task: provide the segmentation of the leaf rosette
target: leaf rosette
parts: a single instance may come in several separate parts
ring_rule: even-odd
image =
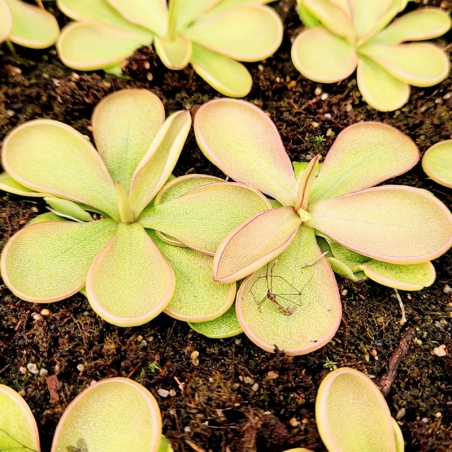
[[[16,296],[34,303],[54,302],[69,297],[82,289],[93,309],[108,322],[121,326],[141,325],[164,311],[176,318],[197,322],[212,320],[228,310],[235,298],[235,284],[214,283],[211,276],[212,257],[185,247],[166,243],[151,230],[158,222],[153,221],[152,206],[159,192],[171,175],[191,126],[191,117],[188,111],[179,111],[165,119],[164,107],[158,97],[146,90],[129,89],[108,96],[95,107],[92,121],[94,139],[98,152],[84,135],[57,121],[41,119],[28,122],[13,130],[4,141],[2,159],[6,172],[0,176],[0,188],[13,193],[29,196],[43,196],[49,205],[51,212],[40,215],[8,241],[1,256],[1,271],[4,282]],[[249,187],[212,178],[230,201],[229,210],[235,212],[228,221],[222,227],[231,230],[258,211],[270,208],[264,196]],[[185,192],[205,183],[204,176],[189,176]],[[174,221],[186,222],[192,213],[187,211]],[[196,238],[198,231],[192,230],[188,236]]]
[[[54,16],[43,9],[18,0],[0,0],[0,43],[7,40],[19,45],[36,49],[40,49],[49,47],[56,43],[59,36],[59,26]]]
[[[292,47],[292,60],[296,68],[307,78],[321,83],[333,83],[345,79],[356,70],[358,87],[365,101],[379,111],[392,111],[398,109],[408,101],[410,93],[410,85],[418,87],[432,86],[447,78],[450,71],[449,57],[438,47],[429,43],[412,42],[435,38],[447,32],[451,26],[450,15],[438,8],[421,8],[402,16],[391,23],[395,16],[405,9],[409,0],[374,0],[358,1],[336,0],[298,0],[299,14],[307,29],[296,38]]]
[[[63,29],[57,48],[61,59],[67,66],[82,70],[102,69],[119,74],[122,62],[142,45],[149,45],[154,41],[155,50],[166,67],[173,70],[183,69],[190,63],[198,74],[208,83],[222,94],[233,97],[242,97],[249,93],[252,83],[251,75],[241,62],[256,62],[271,56],[281,44],[283,29],[281,20],[274,10],[265,5],[273,0],[167,0],[133,0],[58,0],[58,6],[67,15],[76,21]]]
[[[229,233],[221,242],[214,255],[214,277],[216,281],[231,282],[244,278],[237,295],[237,315],[244,331],[256,344],[271,352],[276,346],[291,355],[308,353],[321,347],[334,336],[341,320],[341,304],[337,286],[329,258],[333,258],[358,276],[365,274],[383,284],[407,290],[417,290],[433,282],[435,275],[430,261],[445,253],[452,246],[452,216],[447,207],[425,190],[399,185],[374,186],[411,169],[419,161],[419,151],[411,139],[396,129],[381,123],[371,122],[352,125],[341,132],[330,150],[317,176],[318,158],[314,158],[297,179],[276,127],[264,112],[247,102],[229,99],[212,100],[201,107],[196,114],[194,126],[198,144],[205,155],[227,175],[271,197],[274,208],[257,213]],[[204,209],[209,209],[210,199],[204,196]],[[165,232],[173,235],[169,227]]]

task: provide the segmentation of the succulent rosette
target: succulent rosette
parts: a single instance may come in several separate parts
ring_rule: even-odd
[[[307,28],[295,39],[292,49],[292,60],[296,68],[306,77],[312,80],[324,83],[333,83],[345,79],[356,70],[358,87],[365,101],[379,111],[390,111],[398,109],[408,101],[410,94],[410,86],[427,87],[439,83],[448,76],[450,69],[449,56],[438,47],[430,43],[411,42],[435,38],[447,32],[451,26],[450,15],[438,8],[420,8],[402,16],[391,23],[395,16],[407,6],[408,0],[373,0],[359,1],[337,0],[298,0],[298,5],[300,17]]]
[[[18,0],[0,0],[0,43],[7,40],[26,47],[38,49],[45,48],[55,44],[59,36],[59,26],[54,16],[43,9]]]
[[[53,120],[40,119],[22,124],[4,139],[2,161],[6,172],[0,176],[0,189],[27,196],[43,196],[52,211],[36,217],[32,224],[19,231],[7,242],[1,257],[1,271],[4,282],[17,297],[35,303],[60,301],[83,289],[94,311],[109,322],[121,326],[141,325],[165,310],[173,317],[188,321],[207,321],[224,314],[232,304],[235,296],[235,284],[214,283],[211,276],[212,258],[191,249],[169,245],[158,238],[155,232],[149,230],[145,220],[153,216],[147,212],[171,174],[191,126],[190,112],[180,111],[165,119],[164,107],[158,97],[146,90],[131,89],[117,92],[104,98],[95,109],[92,121],[94,138],[98,152],[86,137],[67,125]],[[258,211],[268,208],[268,202],[260,193],[243,185],[221,181],[222,189],[225,211],[235,212],[223,226],[227,232]]]
[[[268,351],[273,351],[275,346],[292,355],[308,353],[321,347],[334,336],[341,320],[341,304],[336,281],[328,258],[342,259],[352,266],[352,256],[339,255],[341,247],[362,257],[360,271],[389,285],[401,283],[418,290],[434,281],[434,270],[430,262],[448,250],[452,244],[452,215],[442,203],[425,190],[400,185],[374,186],[385,180],[406,172],[418,162],[419,152],[413,141],[396,129],[381,123],[361,123],[348,127],[337,137],[317,177],[318,158],[314,157],[297,179],[276,127],[264,112],[247,102],[229,99],[209,101],[198,110],[194,124],[197,141],[204,154],[228,176],[270,196],[273,208],[258,212],[223,238],[214,255],[214,279],[220,282],[233,282],[244,278],[237,295],[236,308],[239,321],[245,333],[258,345]],[[186,235],[183,224],[168,220],[171,214],[176,217],[196,203],[198,215],[203,210],[205,218],[221,204],[207,194],[192,192],[192,197],[180,197],[153,207],[155,228],[176,238]],[[329,257],[317,243],[318,234],[327,239],[335,254]],[[218,238],[214,227],[200,236],[205,241]]]
[[[238,61],[255,62],[271,56],[281,44],[283,27],[281,20],[274,10],[266,6],[271,0],[169,0],[167,4],[166,0],[58,0],[58,6],[63,12],[76,21],[64,28],[57,45],[60,57],[67,66],[82,70],[103,69],[107,71],[119,73],[121,64],[136,49],[153,41],[156,52],[168,69],[179,70],[184,68],[190,63],[199,75],[222,94],[233,97],[243,97],[250,91],[252,83],[251,76],[245,66]]]

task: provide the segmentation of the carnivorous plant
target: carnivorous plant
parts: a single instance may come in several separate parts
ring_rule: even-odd
[[[67,66],[82,70],[102,69],[119,74],[121,65],[139,46],[154,44],[155,51],[167,68],[175,70],[184,69],[189,63],[202,78],[222,94],[233,97],[243,97],[251,90],[252,79],[248,71],[239,61],[252,62],[264,59],[272,55],[281,44],[283,27],[281,20],[274,10],[264,5],[274,0],[167,0],[148,1],[144,0],[58,0],[58,6],[67,15],[76,21],[64,28],[57,45],[60,58]]]
[[[363,98],[368,104],[380,111],[390,111],[398,109],[408,101],[410,94],[410,86],[427,87],[439,83],[449,75],[450,64],[448,55],[438,47],[430,43],[406,42],[410,41],[422,41],[440,36],[450,30],[451,22],[450,15],[438,8],[420,8],[391,22],[397,14],[405,9],[409,0],[368,0],[364,1],[332,0],[298,0],[299,15],[307,28],[294,40],[292,48],[292,60],[296,68],[307,78],[321,83],[333,83],[345,79],[357,69],[357,84]]]
[[[423,169],[428,176],[436,182],[447,187],[452,188],[452,140],[445,140],[430,147],[426,152],[422,160],[422,165]]]
[[[169,442],[162,434],[162,422],[161,415],[157,402],[151,393],[141,385],[127,378],[116,377],[102,380],[82,391],[66,408],[57,426],[51,448],[51,452],[87,452],[95,450],[108,450],[112,452],[122,452],[126,450],[133,450],[137,452],[169,452],[173,450]],[[35,420],[29,407],[19,394],[7,386],[0,385],[0,450],[25,450],[35,452],[40,452],[38,431]]]
[[[16,128],[4,140],[2,159],[6,172],[0,176],[0,188],[18,194],[44,197],[52,211],[37,217],[32,224],[17,232],[6,244],[1,257],[1,271],[4,282],[16,296],[33,303],[52,302],[66,298],[83,289],[93,309],[108,322],[121,326],[140,325],[153,318],[165,309],[172,316],[187,321],[208,321],[225,313],[234,301],[236,284],[217,284],[211,277],[212,258],[191,249],[169,245],[161,240],[145,221],[153,216],[149,209],[174,168],[191,125],[190,112],[180,111],[165,119],[163,106],[158,97],[146,90],[132,89],[117,92],[106,97],[95,108],[92,120],[94,137],[98,153],[85,136],[63,123],[45,119],[30,121]],[[221,223],[226,233],[258,211],[268,208],[268,202],[263,195],[243,185],[225,182],[215,178],[198,176],[194,185],[221,186],[221,195],[229,220]],[[184,182],[193,189],[192,178],[186,177]]]
[[[331,148],[317,177],[318,156],[313,158],[304,172],[297,179],[276,127],[264,112],[247,102],[230,99],[217,99],[204,104],[196,113],[194,125],[197,142],[204,154],[228,176],[261,191],[272,198],[273,208],[258,212],[227,235],[216,250],[214,258],[214,279],[220,282],[233,282],[245,278],[237,295],[237,315],[244,331],[256,344],[268,351],[274,351],[274,345],[292,355],[308,353],[319,348],[331,339],[338,327],[341,316],[340,297],[331,266],[317,243],[316,235],[320,235],[348,250],[363,256],[366,261],[376,261],[374,273],[382,273],[386,281],[402,279],[421,285],[431,283],[433,268],[429,262],[447,251],[452,244],[452,216],[448,209],[431,194],[421,189],[398,185],[374,186],[385,180],[406,172],[418,162],[419,152],[412,140],[394,128],[381,123],[362,123],[351,126],[342,131]],[[155,228],[175,238],[186,234],[184,225],[176,220],[194,204],[209,218],[209,211],[219,206],[205,194],[199,192],[153,206]],[[213,229],[203,234],[203,240],[214,236],[218,233]]]
[[[59,28],[56,20],[54,16],[43,9],[18,0],[0,0],[0,43],[4,41],[9,41],[26,47],[38,49],[49,47],[57,41],[59,34]]]

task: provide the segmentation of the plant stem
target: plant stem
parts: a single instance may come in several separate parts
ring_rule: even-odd
[[[118,197],[118,205],[120,217],[120,222],[128,224],[135,222],[135,216],[132,209],[130,205],[129,199],[124,187],[120,182],[116,182],[117,193]]]
[[[168,37],[172,40],[176,39],[177,35],[177,17],[179,0],[168,0],[169,8],[169,16],[168,33]]]

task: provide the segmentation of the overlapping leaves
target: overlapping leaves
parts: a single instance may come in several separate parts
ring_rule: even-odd
[[[83,288],[93,309],[107,321],[122,326],[144,324],[168,307],[170,315],[192,321],[207,321],[219,316],[232,305],[235,294],[235,284],[215,283],[211,277],[212,258],[186,248],[171,249],[149,229],[153,225],[152,202],[169,177],[176,163],[191,125],[190,114],[182,110],[165,119],[163,105],[155,95],[146,90],[124,90],[106,97],[96,108],[93,115],[93,131],[98,153],[85,137],[67,125],[51,120],[37,120],[26,123],[15,129],[4,141],[2,158],[6,173],[0,177],[0,187],[5,190],[26,195],[43,196],[51,207],[51,213],[36,218],[33,224],[16,233],[6,244],[1,260],[2,277],[9,288],[22,299],[36,303],[57,301],[68,297]],[[228,194],[229,203],[224,202],[223,210],[230,218],[221,226],[232,229],[256,212],[268,208],[268,201],[259,193],[245,186],[221,181],[212,189]],[[197,234],[192,230],[182,241],[187,242]],[[179,217],[173,221],[186,221]]]
[[[316,233],[327,237],[330,255],[353,272],[364,273],[382,283],[402,288],[415,290],[432,283],[435,275],[430,261],[447,251],[452,244],[452,216],[443,204],[425,190],[395,185],[373,187],[385,180],[403,173],[415,165],[419,158],[417,147],[410,139],[392,127],[379,123],[363,123],[348,127],[337,138],[316,178],[317,157],[313,159],[298,181],[274,124],[262,111],[246,102],[222,99],[209,102],[198,110],[195,120],[195,132],[199,146],[208,158],[229,176],[274,198],[281,206],[258,213],[236,228],[221,241],[214,258],[214,276],[217,281],[232,282],[248,276],[241,285],[237,298],[237,314],[245,332],[255,343],[268,350],[274,350],[274,344],[292,354],[306,353],[324,345],[334,334],[340,322],[341,312],[338,290],[328,259],[317,244]],[[355,266],[352,257],[339,254],[341,249],[350,250],[351,255],[363,257]],[[209,209],[209,198],[205,197],[205,209]]]
[[[407,102],[410,94],[410,85],[421,87],[432,86],[442,81],[448,76],[450,69],[449,57],[434,44],[413,42],[408,41],[422,41],[440,36],[450,29],[451,23],[449,15],[438,8],[422,8],[407,14],[390,23],[397,14],[404,10],[409,0],[369,0],[365,1],[307,0],[298,0],[299,14],[307,29],[300,34],[293,43],[292,52],[292,59],[296,67],[305,77],[319,82],[332,83],[345,79],[357,69],[357,80],[359,89],[365,101],[373,107],[382,111],[391,111],[399,108]]]
[[[155,51],[168,68],[176,70],[182,69],[190,63],[198,74],[217,90],[228,96],[243,97],[250,91],[252,82],[249,72],[239,61],[250,62],[267,58],[275,52],[282,40],[282,24],[278,15],[265,4],[273,0],[167,0],[133,0],[58,0],[58,5],[63,12],[76,21],[64,28],[57,46],[61,60],[70,67],[83,70],[103,69],[112,72],[120,73],[120,65],[137,47],[154,43]]]

